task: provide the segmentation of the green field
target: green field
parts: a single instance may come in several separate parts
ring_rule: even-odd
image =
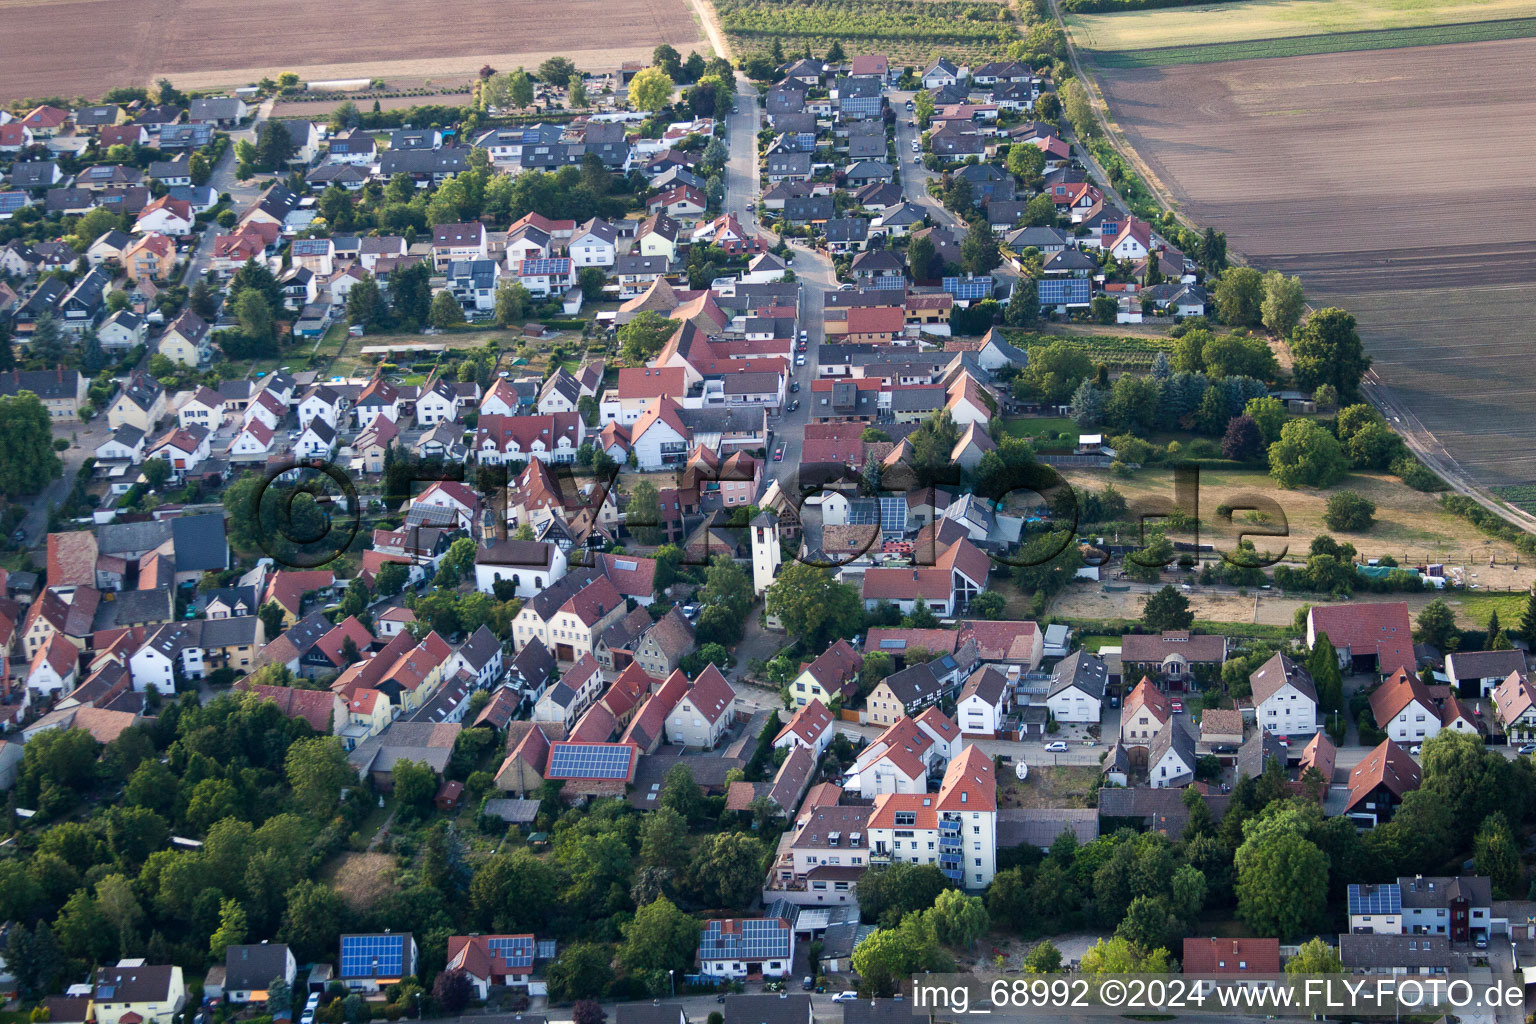
[[[1476,23],[1310,35],[1109,52],[1093,51],[1087,56],[1098,67],[1125,69],[1362,51],[1457,43],[1482,42],[1536,36],[1536,18],[1521,18]]]
[[[1046,334],[1026,331],[1004,330],[1010,342],[1019,348],[1048,345],[1059,342],[1084,352],[1096,363],[1102,363],[1111,369],[1151,369],[1158,353],[1171,351],[1177,339],[1168,337],[1144,336],[1121,336],[1094,334]]]
[[[920,63],[940,54],[958,60],[999,56],[1018,36],[1007,4],[969,0],[890,0],[876,5],[856,0],[716,0],[715,6],[724,31],[742,52],[766,51],[777,38],[788,53],[799,53],[807,44],[815,53],[823,53],[835,39],[848,53],[875,52],[888,54],[893,64]]]
[[[1359,35],[1368,31],[1457,25],[1536,17],[1536,0],[1310,0],[1250,0],[1243,2],[1101,14],[1069,15],[1068,25],[1077,44],[1094,52],[1189,48],[1209,44],[1262,41],[1293,37],[1325,35]]]
[[[1536,513],[1536,485],[1508,485],[1490,488],[1495,496],[1509,505],[1527,512]]]

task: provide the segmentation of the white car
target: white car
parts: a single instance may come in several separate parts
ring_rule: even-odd
[[[1056,753],[1063,752],[1067,752],[1069,748],[1068,744],[1064,741],[1056,741],[1049,744],[1045,747],[1045,751]]]
[[[857,998],[857,992],[852,990],[845,990],[834,995],[833,1002],[844,1002],[855,1001]]]
[[[798,367],[806,365],[806,359],[805,355],[801,354],[797,356],[795,365]]]

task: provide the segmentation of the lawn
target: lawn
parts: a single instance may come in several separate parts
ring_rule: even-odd
[[[1536,0],[1327,0],[1251,0],[1245,2],[1096,14],[1070,15],[1067,23],[1077,44],[1094,51],[1130,51],[1160,48],[1188,48],[1200,45],[1335,34],[1361,34],[1370,30],[1419,28],[1536,17]]]
[[[1075,436],[1079,431],[1075,423],[1068,417],[1034,417],[1010,417],[1005,419],[1004,428],[1008,436],[1023,438],[1036,438],[1052,434],[1066,434]]]
[[[1528,557],[1522,566],[1519,554],[1510,543],[1487,537],[1469,523],[1442,510],[1438,495],[1414,491],[1391,475],[1355,473],[1330,491],[1277,489],[1263,468],[1201,468],[1195,508],[1200,521],[1200,541],[1225,551],[1235,548],[1239,530],[1288,530],[1284,539],[1251,538],[1261,551],[1287,549],[1292,562],[1304,561],[1312,539],[1322,533],[1353,544],[1363,558],[1391,556],[1404,565],[1441,564],[1466,567],[1470,583],[1499,590],[1525,590],[1533,579]],[[1174,494],[1172,470],[1148,466],[1128,478],[1113,477],[1106,471],[1074,470],[1063,473],[1074,485],[1097,490],[1110,483],[1132,503],[1169,502]],[[1376,522],[1371,531],[1355,534],[1329,530],[1322,521],[1328,497],[1341,490],[1352,490],[1372,500],[1377,505]],[[1241,511],[1244,498],[1268,498],[1278,504],[1284,520]],[[1217,518],[1216,507],[1228,503],[1237,509],[1231,523]],[[1490,556],[1498,563],[1489,567]]]

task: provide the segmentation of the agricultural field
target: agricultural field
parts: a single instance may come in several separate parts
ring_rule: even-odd
[[[1536,116],[1536,92],[1506,70],[1536,61],[1536,40],[1510,40],[1266,60],[1101,71],[1099,76],[1113,119],[1171,197],[1195,222],[1225,231],[1232,248],[1259,266],[1302,276],[1312,306],[1341,305],[1356,315],[1377,376],[1412,424],[1395,415],[1397,427],[1421,428],[1424,443],[1445,451],[1470,477],[1490,487],[1536,482],[1536,422],[1526,411],[1536,380],[1526,322],[1536,291],[1529,269],[1536,250],[1536,186],[1530,181],[1536,138],[1511,128]],[[1457,167],[1472,170],[1480,187],[1469,190],[1441,157],[1431,139],[1455,140]]]
[[[893,64],[921,64],[941,54],[959,62],[998,56],[1018,37],[1008,4],[989,0],[893,0],[875,5],[859,0],[716,0],[715,6],[724,30],[738,54],[767,51],[776,37],[788,54],[800,53],[806,46],[819,55],[837,40],[847,53],[876,52],[888,54]]]
[[[1096,363],[1103,363],[1112,370],[1149,370],[1159,352],[1171,351],[1175,344],[1175,339],[1165,336],[1149,335],[1128,336],[1111,334],[1049,334],[1011,330],[1005,332],[1011,344],[1025,349],[1038,345],[1048,345],[1059,342],[1086,353]]]
[[[96,97],[112,87],[147,85],[164,75],[186,90],[241,85],[290,70],[307,80],[408,77],[463,82],[485,63],[501,69],[535,65],[548,56],[560,54],[591,70],[614,68],[624,60],[648,60],[653,47],[665,41],[683,52],[711,53],[688,0],[638,0],[618,6],[601,0],[426,0],[401,19],[373,0],[345,0],[319,7],[296,0],[261,0],[235,5],[205,0],[177,0],[168,6],[147,0],[9,0],[5,5],[6,60],[0,61],[0,102],[40,96]],[[69,25],[69,60],[59,60],[59,28]],[[257,31],[258,27],[282,25],[283,31]]]
[[[1235,42],[1096,53],[1089,54],[1094,63],[1103,68],[1125,68],[1163,66],[1389,49],[1461,42],[1476,42],[1536,36],[1536,17],[1464,24],[1271,38]]]
[[[1368,47],[1351,37],[1370,36],[1379,31],[1480,23],[1479,28],[1495,32],[1494,23],[1536,18],[1536,0],[1345,0],[1247,0],[1239,2],[1124,12],[1069,15],[1066,21],[1076,43],[1102,62],[1106,54],[1152,59],[1149,53],[1122,54],[1126,51],[1195,51],[1217,44],[1248,43],[1253,50],[1278,45],[1283,38],[1301,46],[1328,47],[1294,52],[1323,52],[1415,44],[1378,40],[1379,46]],[[1334,37],[1301,42],[1297,37]],[[1252,51],[1251,56],[1271,55]],[[1536,30],[1527,26],[1526,35]]]

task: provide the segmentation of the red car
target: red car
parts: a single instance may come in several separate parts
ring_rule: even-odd
[[[1175,713],[1182,713],[1184,709],[1181,699],[1173,699],[1169,701],[1170,710]]]
[[[784,455],[784,448],[780,447],[775,452],[773,459],[775,462],[779,462],[783,461]]]

